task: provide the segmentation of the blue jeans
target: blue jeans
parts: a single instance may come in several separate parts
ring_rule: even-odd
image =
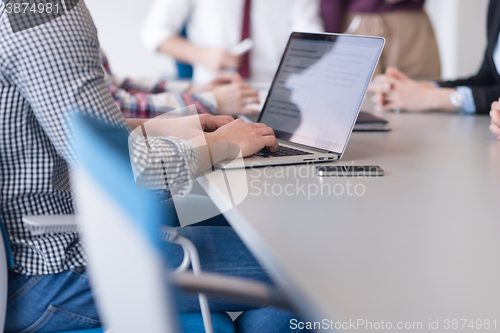
[[[101,326],[97,309],[94,303],[85,267],[78,267],[67,271],[51,275],[27,276],[11,273],[9,277],[9,294],[5,332],[41,333],[93,328]],[[271,280],[224,219],[220,216],[192,226],[176,228],[179,233],[192,241],[198,249],[203,270],[207,272],[219,273],[263,282],[272,285]],[[290,313],[270,307],[257,308],[218,299],[208,299],[212,312],[244,311],[235,321],[236,332],[302,332],[290,329],[290,320],[298,317]],[[200,312],[197,296],[182,294],[179,290],[176,297],[179,312]],[[165,250],[169,263],[174,267],[178,266],[184,256],[181,247],[166,243]]]

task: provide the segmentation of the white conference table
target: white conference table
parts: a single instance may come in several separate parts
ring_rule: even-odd
[[[463,320],[491,320],[489,332],[500,331],[500,144],[488,129],[489,118],[484,116],[463,116],[436,113],[432,114],[383,114],[391,122],[392,132],[353,132],[344,157],[336,165],[380,165],[385,171],[385,176],[378,178],[318,178],[315,173],[315,165],[246,170],[247,178],[231,184],[233,192],[237,187],[248,188],[248,194],[242,202],[224,214],[244,242],[298,307],[316,321],[327,319],[344,323],[355,322],[361,324],[356,328],[343,326],[346,332],[371,331],[369,326],[362,326],[361,320],[372,322],[372,326],[391,323],[393,331],[433,331],[428,326],[438,320],[439,332],[446,329],[446,320],[459,319],[460,332],[483,331],[466,327],[462,330]],[[220,210],[232,204],[224,193],[225,183],[206,179],[200,182]],[[398,323],[415,325],[412,329],[397,329]],[[314,191],[323,186],[323,195]],[[227,171],[229,178],[236,171]]]

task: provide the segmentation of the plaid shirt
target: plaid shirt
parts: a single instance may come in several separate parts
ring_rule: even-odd
[[[67,123],[67,115],[74,110],[86,110],[111,123],[128,128],[123,115],[117,107],[104,80],[104,72],[100,63],[97,33],[90,15],[83,1],[62,16],[29,29],[13,33],[3,0],[0,3],[0,212],[7,231],[15,262],[15,272],[30,275],[57,273],[86,263],[86,257],[77,233],[64,233],[32,236],[22,221],[22,217],[28,215],[74,214],[74,210],[67,165],[74,165],[76,161],[70,143],[72,139]],[[199,159],[197,149],[192,143],[173,138],[158,137],[149,139],[150,150],[139,139],[131,153],[133,158],[146,169],[149,161],[162,160],[167,167],[158,171],[149,166],[148,173],[164,172],[171,187],[182,187],[195,174]]]
[[[196,94],[179,93],[168,91],[168,82],[163,80],[153,83],[144,81],[134,80],[129,78],[121,79],[113,75],[110,65],[104,52],[101,49],[101,63],[105,71],[105,80],[114,99],[126,118],[153,118],[166,112],[174,110],[190,105],[196,105],[198,113],[209,113],[216,114],[217,110],[217,101],[212,92],[204,92]]]

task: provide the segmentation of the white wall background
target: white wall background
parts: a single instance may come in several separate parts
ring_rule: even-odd
[[[477,72],[481,64],[486,46],[487,42],[486,37],[486,19],[489,0],[427,0],[426,9],[434,26],[438,41],[440,51],[442,66],[442,74],[444,78],[449,79],[469,76]]]
[[[171,75],[175,73],[171,60],[164,56],[151,54],[143,47],[140,38],[140,31],[149,9],[154,0],[85,0],[97,26],[102,47],[106,51],[113,69],[116,74],[123,76],[155,77],[165,75]],[[480,65],[486,45],[486,13],[489,0],[427,0],[426,8],[436,30],[441,56],[444,78],[449,79],[471,75],[477,71]]]
[[[101,47],[107,55],[112,68],[115,74],[122,76],[141,77],[156,77],[175,73],[172,61],[164,55],[153,54],[145,49],[141,41],[140,37],[142,25],[154,0],[84,0],[91,13],[98,31]]]

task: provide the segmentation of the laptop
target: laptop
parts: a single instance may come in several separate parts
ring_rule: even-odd
[[[384,46],[385,39],[377,37],[357,36],[337,34],[307,33],[294,32],[291,35],[258,120],[273,129],[280,146],[277,153],[264,149],[249,157],[223,161],[215,166],[224,169],[335,161],[342,157],[359,113],[360,108]]]

